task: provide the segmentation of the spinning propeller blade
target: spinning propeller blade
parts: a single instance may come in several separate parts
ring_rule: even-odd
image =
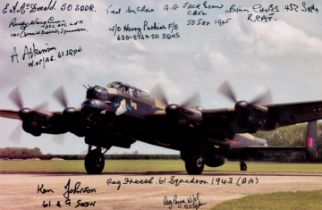
[[[194,106],[200,106],[201,102],[200,98],[200,94],[198,93],[196,93],[194,94],[188,98],[182,103],[179,105],[186,108],[190,108]]]
[[[58,102],[66,109],[68,106],[68,102],[66,96],[65,91],[63,87],[64,86],[60,86],[53,94],[53,95]]]
[[[267,104],[272,103],[272,97],[271,92],[270,90],[266,90],[266,91],[262,93],[257,96],[252,100],[249,102],[252,104],[258,105],[261,104]]]
[[[24,108],[23,107],[23,101],[18,87],[16,87],[8,96],[11,101],[20,109]]]
[[[10,141],[11,141],[18,144],[19,142],[20,144],[22,132],[20,131],[22,131],[21,124],[18,124],[14,130],[12,132],[9,137]]]
[[[235,103],[237,102],[237,98],[236,95],[228,81],[223,82],[220,86],[219,85],[218,91],[230,100]]]
[[[223,95],[236,104],[238,103],[238,101],[236,95],[228,81],[225,81],[219,86],[218,91]],[[266,90],[266,91],[258,95],[252,100],[246,103],[250,104],[248,105],[253,105],[268,104],[272,102],[272,98],[270,90]]]
[[[166,96],[162,87],[158,84],[150,91],[151,96],[152,96],[159,100],[166,105],[168,105],[168,100]]]
[[[20,109],[16,111],[10,110],[0,110],[0,115],[3,117],[5,117],[13,119],[19,119],[23,121],[20,114],[24,109],[24,105],[22,97],[20,91],[18,87],[16,87],[8,96],[8,98]],[[19,124],[13,131],[9,137],[9,138],[12,142],[19,143],[21,138],[21,124]],[[48,102],[44,102],[40,104],[31,109],[25,108],[26,110],[33,111],[42,111],[47,110],[48,106]]]
[[[152,96],[159,100],[167,106],[169,105],[168,97],[166,96],[165,92],[162,87],[158,84],[150,91],[151,96]],[[198,93],[196,93],[194,94],[185,100],[178,106],[186,108],[191,108],[192,106],[196,106],[200,105],[200,94]]]
[[[37,111],[43,111],[48,110],[48,102],[44,102],[34,107],[33,109]]]

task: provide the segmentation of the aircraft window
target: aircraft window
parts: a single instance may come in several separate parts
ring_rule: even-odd
[[[150,96],[146,93],[142,91],[140,91],[141,98],[142,97],[148,97]]]
[[[144,98],[150,97],[149,94],[141,90],[130,86],[122,83],[120,82],[113,82],[107,85],[107,86],[111,88],[114,88],[126,94],[128,94],[134,97],[146,97]]]
[[[138,93],[139,92],[135,90],[131,93],[134,94],[131,96],[135,97],[139,97]]]
[[[123,93],[128,94],[129,94],[129,87],[125,86],[122,88]]]
[[[122,89],[122,85],[121,84],[117,82],[114,82],[108,85],[108,87],[114,88],[120,90]]]
[[[135,90],[131,88],[129,90],[129,95],[133,97],[134,95]]]

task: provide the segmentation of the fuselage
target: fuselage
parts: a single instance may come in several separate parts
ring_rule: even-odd
[[[164,113],[166,105],[160,101],[151,97],[145,92],[136,88],[120,83],[112,83],[106,87],[95,86],[88,88],[86,99],[82,104],[81,113],[86,116],[89,127],[100,127],[100,132],[107,133],[105,141],[109,141],[108,137],[111,133],[134,140],[139,140],[147,143],[174,149],[179,149],[178,147],[180,139],[175,129],[173,129],[169,123],[165,121],[155,120],[150,118],[158,119],[158,113]]]

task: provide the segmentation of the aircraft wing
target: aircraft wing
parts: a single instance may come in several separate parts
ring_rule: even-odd
[[[25,116],[27,116],[31,119],[34,118],[34,119],[38,117],[45,117],[49,118],[55,116],[55,117],[58,115],[62,115],[62,112],[51,112],[45,111],[27,110]],[[19,111],[11,110],[0,110],[0,117],[11,119],[24,120],[20,117],[19,113],[20,113]]]
[[[259,126],[255,128],[250,127],[253,125],[244,122],[240,124],[238,122],[239,113],[233,109],[212,109],[202,111],[203,119],[203,123],[207,128],[211,128],[215,129],[220,128],[226,131],[230,131],[235,133],[246,132],[255,132],[258,130],[270,130],[276,127],[284,126],[299,123],[322,119],[322,101],[316,101],[312,102],[291,103],[283,104],[262,105],[267,108],[264,115],[260,111],[256,112],[249,112],[248,115],[258,120],[264,122]],[[247,131],[248,128],[251,131]]]
[[[306,151],[306,147],[299,147],[301,146],[295,147],[285,147],[273,146],[275,147],[267,146],[268,147],[262,146],[248,146],[250,147],[240,148],[235,148],[231,150],[243,150],[244,152],[251,153],[255,151],[270,152],[289,152],[302,151]]]
[[[20,120],[19,113],[18,111],[8,110],[0,110],[0,117],[12,119],[15,119]]]
[[[41,134],[42,133],[59,134],[67,132],[69,127],[65,120],[62,112],[49,112],[32,110],[28,110],[24,113],[20,113],[19,111],[9,110],[0,110],[0,117],[12,119],[21,120],[23,123],[25,131],[37,136]]]
[[[234,109],[205,109],[207,110],[202,110],[202,114],[204,123],[209,124],[216,124],[229,123],[235,119],[237,115],[235,114],[237,114]]]
[[[269,105],[267,106],[269,110],[268,115],[270,121],[278,123],[278,126],[284,126],[293,124],[298,123],[310,121],[322,119],[322,101],[316,101],[312,102],[292,103],[285,104]]]

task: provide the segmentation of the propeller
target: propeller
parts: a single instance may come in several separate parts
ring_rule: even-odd
[[[24,108],[24,105],[22,97],[20,91],[18,87],[16,87],[13,91],[12,90],[8,96],[8,97],[12,102],[19,110],[17,111],[2,111],[2,113],[8,113],[9,117],[11,115],[18,115],[21,120],[25,119],[23,117],[29,115],[27,114],[33,111],[43,111],[48,109],[48,103],[46,102],[44,102],[38,105],[31,109],[27,108]],[[18,124],[17,126],[12,132],[9,137],[10,140],[15,143],[19,143],[21,138],[22,133],[21,132],[21,124]]]
[[[200,95],[199,93],[196,93],[192,95],[179,105],[186,108],[187,108],[195,106],[200,106],[201,102]]]
[[[268,90],[260,94],[255,97],[250,101],[249,102],[244,100],[238,101],[236,95],[231,86],[227,81],[225,81],[219,86],[218,91],[227,98],[235,103],[235,110],[237,113],[237,118],[240,127],[244,127],[249,129],[253,131],[256,131],[256,129],[262,126],[265,121],[269,109],[261,104],[268,104],[272,102],[272,99],[271,92]]]
[[[53,94],[54,97],[63,108],[64,108],[63,113],[64,116],[66,120],[70,119],[72,115],[73,115],[76,110],[74,107],[69,107],[68,105],[68,101],[66,96],[64,87],[62,86],[60,86]]]
[[[219,86],[218,91],[230,100],[235,103],[237,103],[237,99],[236,95],[231,86],[228,82],[229,81],[225,81]]]
[[[258,95],[252,100],[249,102],[252,104],[258,104],[256,105],[263,104],[267,104],[272,103],[272,97],[271,92],[270,90],[266,90],[266,91]]]
[[[33,110],[40,111],[44,111],[48,110],[48,102],[44,102],[34,107]]]
[[[59,86],[54,92],[53,95],[54,97],[57,101],[64,109],[62,114],[63,114],[64,120],[67,124],[71,125],[69,124],[75,123],[73,119],[73,115],[75,111],[75,108],[73,107],[69,107],[65,89],[63,86]],[[53,139],[56,144],[62,145],[65,141],[65,135],[63,134],[59,134],[61,135],[55,135],[54,134]],[[87,86],[86,88],[88,88]]]
[[[8,96],[15,105],[20,109],[24,108],[23,107],[23,101],[18,87],[16,87]]]
[[[163,103],[167,106],[169,105],[169,101],[165,93],[165,92],[162,87],[158,84],[150,91],[150,95],[157,99]],[[178,105],[176,106],[187,108],[191,108],[191,107],[200,105],[201,101],[200,99],[200,95],[199,93],[195,93]]]
[[[10,100],[11,100],[13,104],[19,108],[19,110],[20,112],[23,108],[24,110],[23,100],[20,91],[18,87],[16,87],[8,96]],[[48,102],[44,102],[32,108],[32,110],[38,111],[47,110],[48,108]]]
[[[21,124],[18,124],[16,127],[11,133],[9,137],[9,140],[13,142],[18,144],[19,142],[20,144],[22,132],[20,131],[22,131],[21,126]]]
[[[53,95],[55,98],[64,108],[65,110],[68,106],[68,102],[66,97],[65,90],[63,86],[60,86],[53,94]]]
[[[158,84],[150,91],[151,96],[153,96],[155,98],[159,100],[166,105],[168,105],[168,103],[169,105],[168,100],[166,96],[162,87]]]
[[[183,125],[192,127],[197,126],[202,119],[202,115],[200,111],[193,109],[191,109],[192,107],[200,105],[200,97],[199,93],[196,93],[191,96],[179,104],[169,104],[167,97],[160,85],[158,83],[150,93],[151,95],[165,104],[165,111],[168,116],[178,125]]]
[[[219,86],[218,91],[227,98],[231,101],[235,103],[235,106],[238,106],[239,104],[243,106],[245,105],[245,102],[249,105],[255,106],[257,105],[264,104],[268,104],[272,102],[272,98],[270,90],[268,90],[258,95],[252,100],[248,102],[247,101],[238,101],[235,93],[228,81],[225,81]]]

